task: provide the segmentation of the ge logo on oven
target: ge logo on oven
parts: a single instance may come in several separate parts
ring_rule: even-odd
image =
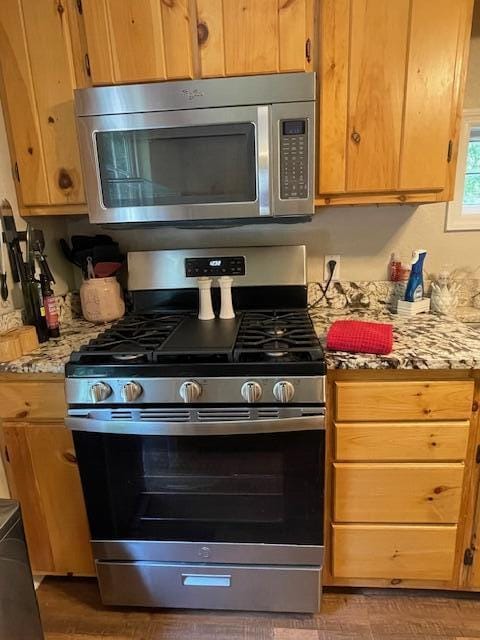
[[[211,553],[211,549],[209,547],[205,546],[204,546],[199,549],[198,554],[199,557],[202,558],[206,559],[210,557]]]
[[[188,99],[190,101],[196,98],[205,96],[203,92],[197,89],[191,90],[187,89],[183,89],[182,92]]]

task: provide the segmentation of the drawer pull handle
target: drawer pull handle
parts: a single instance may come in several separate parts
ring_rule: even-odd
[[[217,587],[231,587],[231,575],[194,574],[182,574],[182,583],[184,586]]]

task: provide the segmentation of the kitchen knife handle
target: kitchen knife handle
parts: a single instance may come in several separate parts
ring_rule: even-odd
[[[7,274],[5,273],[0,273],[0,295],[2,300],[5,301],[8,299],[8,293]]]
[[[16,283],[20,282],[20,276],[16,259],[15,254],[12,247],[10,243],[7,243],[7,250],[12,276],[13,282]]]

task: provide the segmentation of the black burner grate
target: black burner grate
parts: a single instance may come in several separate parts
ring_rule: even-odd
[[[86,345],[82,346],[80,351],[72,354],[71,361],[102,362],[150,362],[154,361],[155,354],[166,340],[185,318],[185,315],[175,314],[135,314],[127,316],[92,340]]]
[[[244,312],[240,317],[240,328],[229,332],[231,342],[226,342],[223,349],[211,345],[219,343],[213,339],[220,330],[216,324],[198,328],[192,314],[134,314],[127,316],[72,354],[69,362],[89,364],[130,364],[141,363],[156,364],[177,363],[181,364],[196,363],[283,363],[319,361],[323,359],[323,352],[307,310],[286,311]],[[186,329],[192,344],[186,349],[181,340],[182,333]]]
[[[235,360],[240,362],[251,361],[280,361],[284,362],[301,361],[315,361],[323,358],[323,352],[308,312],[304,310],[292,311],[248,312],[244,314],[235,346]]]

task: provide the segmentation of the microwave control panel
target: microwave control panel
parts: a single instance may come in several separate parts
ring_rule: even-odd
[[[231,256],[225,257],[219,256],[217,257],[211,257],[189,258],[185,258],[185,265],[186,277],[215,277],[226,276],[244,276],[246,272],[245,269],[245,256]]]
[[[307,123],[307,119],[291,119],[280,121],[280,195],[281,199],[300,199],[308,197],[308,144]]]

